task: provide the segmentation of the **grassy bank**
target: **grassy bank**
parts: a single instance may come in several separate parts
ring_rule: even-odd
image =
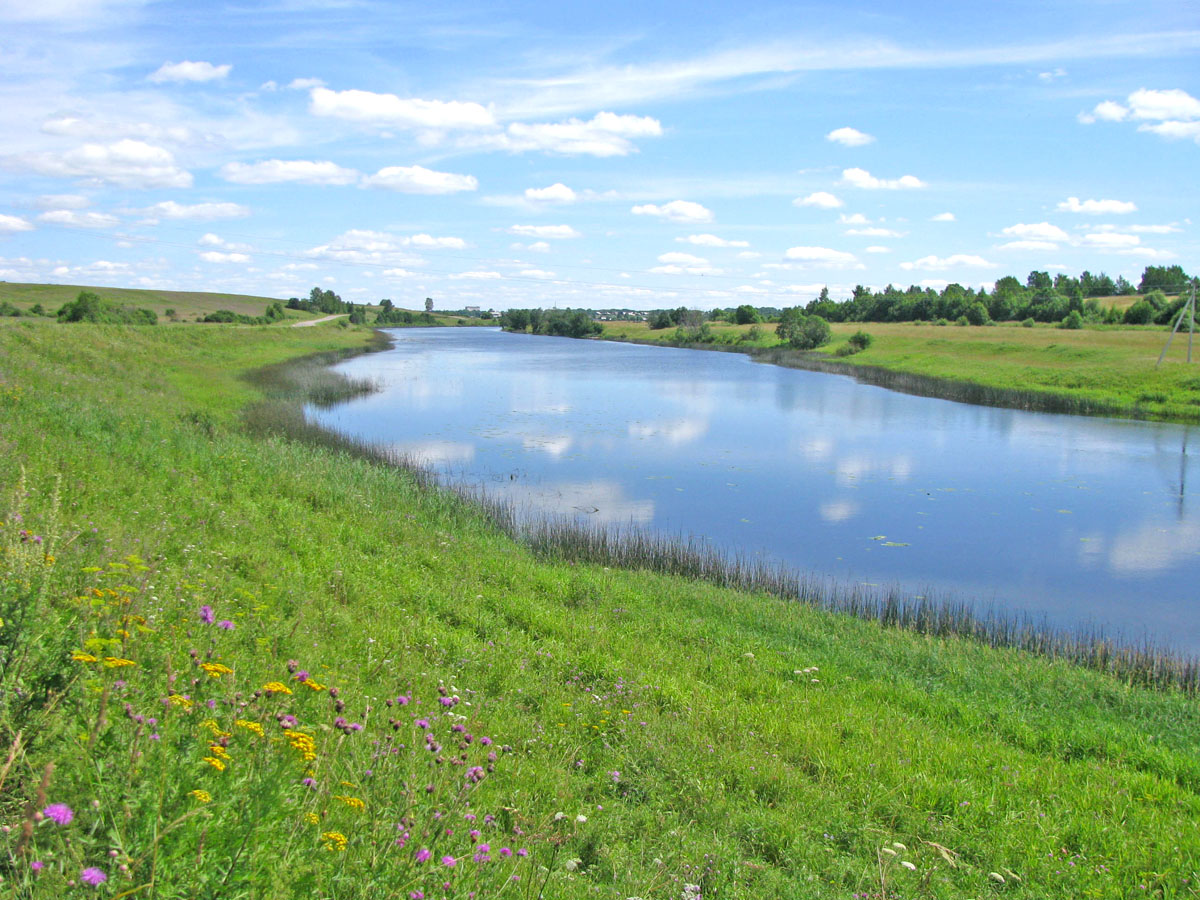
[[[728,347],[756,353],[770,350],[765,359],[803,367],[856,375],[872,383],[923,394],[999,406],[1187,422],[1200,421],[1200,345],[1195,346],[1192,366],[1186,363],[1187,334],[1177,335],[1160,368],[1154,366],[1168,336],[1167,329],[1140,327],[1103,327],[1069,330],[1047,327],[1025,328],[1015,324],[982,327],[876,323],[833,324],[834,341],[814,353],[774,355],[779,347],[772,325],[758,325],[758,339],[749,340],[751,326],[711,325],[714,335]],[[667,343],[674,339],[675,329],[652,331],[644,323],[608,323],[604,336],[618,339]],[[842,358],[834,354],[860,328],[875,339],[866,351]]]
[[[538,559],[462,501],[366,457],[289,438],[298,389],[328,399],[361,388],[276,369],[250,380],[248,372],[303,354],[343,352],[370,339],[361,330],[62,326],[17,320],[0,329],[0,477],[5,494],[0,646],[0,873],[15,896],[256,897],[684,897],[744,897],[1196,897],[1200,866],[1200,712],[1194,697],[1172,690],[1148,690],[1075,666],[968,640],[924,636],[774,598],[665,575]]]

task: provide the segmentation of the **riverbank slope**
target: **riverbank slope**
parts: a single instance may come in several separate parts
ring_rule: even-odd
[[[117,327],[17,321],[0,328],[0,478],[5,494],[0,643],[0,865],[20,896],[62,896],[103,874],[100,895],[263,897],[559,896],[780,898],[869,896],[1192,897],[1200,867],[1200,711],[1193,695],[1137,687],[1074,666],[961,640],[928,637],[687,579],[539,559],[498,531],[479,510],[405,472],[344,449],[301,441],[295,399],[365,390],[310,369],[249,379],[250,371],[300,355],[361,349],[372,335],[356,328]]]

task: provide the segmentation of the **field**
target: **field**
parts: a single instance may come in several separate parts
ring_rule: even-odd
[[[298,404],[370,389],[329,375],[318,365],[278,366],[303,355],[361,350],[373,337],[366,329],[75,325],[20,319],[0,323],[0,795],[0,877],[13,897],[378,898],[899,898],[1200,897],[1200,705],[1194,692],[1149,688],[1033,654],[900,630],[768,596],[671,576],[540,556],[505,535],[482,510],[408,472],[307,430]]]
[[[1027,405],[1023,402],[1003,403],[1003,392],[1042,395],[1048,409],[1060,408],[1052,398],[1067,398],[1062,411],[1084,411],[1073,407],[1088,404],[1101,414],[1181,421],[1200,421],[1200,341],[1194,347],[1192,366],[1187,364],[1187,334],[1177,334],[1160,369],[1154,365],[1168,338],[1168,330],[1154,327],[1097,327],[1072,331],[1046,326],[1026,328],[1013,324],[982,327],[881,323],[845,323],[832,325],[835,340],[812,355],[821,366],[850,373],[873,368],[945,382],[940,393],[934,383],[912,388],[916,392],[958,398],[954,382],[995,389],[998,405]],[[777,347],[773,325],[759,325],[759,339],[752,341],[742,339],[753,326],[713,325],[714,334],[741,349]],[[606,323],[604,336],[630,340],[671,341],[675,329],[652,331],[643,323]],[[868,349],[852,356],[835,357],[836,350],[858,329],[869,333],[874,340]],[[888,379],[875,372],[871,380],[888,385]],[[794,358],[794,364],[805,365],[804,359]]]

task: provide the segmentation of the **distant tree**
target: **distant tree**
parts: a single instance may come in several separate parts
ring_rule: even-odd
[[[737,307],[734,314],[734,320],[737,325],[754,324],[761,321],[761,317],[757,310],[752,305],[744,304]]]
[[[804,350],[813,349],[827,343],[831,338],[831,330],[828,322],[816,315],[808,316],[798,307],[783,310],[776,331],[777,336],[794,349]]]
[[[649,328],[653,330],[669,328],[673,323],[670,311],[662,310],[655,313],[649,320]]]
[[[1155,314],[1155,308],[1144,299],[1136,302],[1127,309],[1124,314],[1123,320],[1125,324],[1144,325],[1153,321]]]
[[[1156,289],[1176,293],[1183,289],[1189,282],[1189,277],[1179,264],[1168,267],[1162,266],[1147,266],[1144,271],[1138,289],[1138,293],[1145,293]]]
[[[980,326],[988,324],[990,320],[987,308],[981,303],[977,301],[968,307],[964,313],[967,320],[971,325]]]
[[[1131,295],[1137,292],[1134,286],[1122,276],[1118,276],[1114,284],[1115,290],[1115,294],[1121,296],[1126,296]]]
[[[432,298],[425,298],[425,311],[428,313],[432,313],[434,308],[434,302]]]

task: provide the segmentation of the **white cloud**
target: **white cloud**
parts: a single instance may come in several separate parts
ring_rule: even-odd
[[[1068,236],[1065,231],[1047,222],[1040,223],[1021,223],[1001,229],[1004,235],[1023,240],[1065,242],[1069,240]]]
[[[88,207],[91,202],[89,198],[83,195],[75,194],[51,194],[38,197],[36,203],[37,207],[43,209],[80,209]]]
[[[1059,67],[1049,71],[1040,72],[1037,77],[1044,82],[1050,82],[1060,78],[1065,77],[1067,73],[1065,69]]]
[[[1144,124],[1139,127],[1139,131],[1155,133],[1162,137],[1169,139],[1194,139],[1200,142],[1200,122],[1194,121],[1187,122],[1177,121],[1167,121],[1156,124]]]
[[[220,264],[233,263],[249,263],[250,257],[243,253],[234,252],[206,251],[198,254],[201,259],[207,262]]]
[[[1200,100],[1179,89],[1163,90],[1152,90],[1142,89],[1130,94],[1127,101],[1134,118],[1139,119],[1172,120],[1180,119],[1185,120],[1200,118]]]
[[[579,238],[582,234],[569,225],[513,225],[508,230],[509,234],[547,239],[556,239]]]
[[[157,70],[149,76],[148,80],[155,83],[179,82],[188,82],[197,83],[223,79],[228,75],[232,68],[231,64],[216,65],[203,61],[196,62],[188,61],[177,63],[165,63]]]
[[[691,265],[684,265],[673,263],[653,267],[648,271],[655,274],[678,275],[704,275],[721,274],[723,270],[711,266],[701,261],[701,264]]]
[[[1169,251],[1161,250],[1145,247],[1132,247],[1130,248],[1118,249],[1114,251],[1123,255],[1137,256],[1149,259],[1164,260],[1175,258],[1175,254]]]
[[[310,111],[314,115],[383,126],[438,130],[493,128],[496,124],[492,111],[475,102],[428,100],[413,98],[404,98],[388,93],[383,94],[360,90],[335,91],[322,87],[314,87],[310,94]]]
[[[737,247],[749,247],[749,243],[745,241],[733,241],[724,239],[715,235],[704,233],[675,238],[677,242],[701,246],[722,248]]]
[[[1159,90],[1141,89],[1129,94],[1125,105],[1112,101],[1104,101],[1096,106],[1091,113],[1080,114],[1078,118],[1082,123],[1089,124],[1099,120],[1115,122],[1138,120],[1144,123],[1138,126],[1139,131],[1154,133],[1168,139],[1193,139],[1200,143],[1200,100],[1179,89]]]
[[[853,264],[857,262],[857,258],[851,253],[830,248],[811,246],[798,246],[787,249],[786,254],[786,259],[815,263],[840,266]]]
[[[297,77],[287,84],[287,88],[293,90],[308,90],[315,88],[324,87],[325,83],[322,79],[313,77]]]
[[[251,213],[248,207],[232,202],[207,202],[190,205],[180,204],[174,201],[164,201],[138,211],[154,220],[162,219],[208,221],[212,220],[245,217]]]
[[[8,215],[0,214],[0,234],[33,230],[34,226],[26,220],[20,217]]]
[[[997,249],[1008,250],[1018,250],[1029,251],[1048,250],[1053,251],[1058,249],[1060,245],[1048,241],[1036,240],[1016,240],[999,245]]]
[[[1120,104],[1112,101],[1104,101],[1096,105],[1093,111],[1093,116],[1099,120],[1116,122],[1124,120],[1129,114],[1129,110]]]
[[[538,269],[524,269],[519,272],[520,276],[529,278],[544,279],[552,279],[556,277],[554,272]]]
[[[384,270],[382,275],[399,278],[416,277],[416,273],[415,273],[403,268],[390,268]]]
[[[930,221],[939,222],[952,222],[956,221],[955,215],[951,212],[944,212],[939,214],[938,214],[931,217]]]
[[[529,188],[524,191],[524,195],[527,200],[534,202],[563,203],[574,203],[577,199],[576,191],[561,183],[556,183],[544,188]]]
[[[823,191],[818,191],[802,198],[797,198],[793,200],[793,205],[800,207],[808,206],[826,209],[838,208],[843,206],[843,202],[833,194]]]
[[[939,270],[956,267],[993,267],[994,264],[976,255],[955,254],[948,257],[943,258],[932,255],[924,257],[913,262],[903,262],[899,266],[905,270]]]
[[[875,141],[875,137],[850,127],[843,127],[834,130],[826,135],[826,140],[850,147],[856,147],[865,145]]]
[[[761,258],[762,254],[755,251],[743,251],[737,254],[738,259],[741,259],[751,260]]]
[[[543,241],[538,241],[527,245],[526,249],[534,252],[545,253],[550,252],[551,248],[549,244]]]
[[[842,178],[844,184],[861,189],[886,189],[890,190],[907,189],[916,189],[926,187],[924,182],[912,175],[904,175],[897,179],[880,179],[873,176],[866,170],[859,168],[843,169]]]
[[[892,252],[890,248],[884,246],[874,245],[866,247],[864,252],[876,254],[888,253]]]
[[[905,233],[881,227],[848,228],[845,234],[855,236],[894,237],[903,237]]]
[[[220,177],[227,181],[240,184],[267,184],[291,182],[318,185],[347,185],[356,182],[360,176],[356,170],[341,167],[330,161],[292,160],[271,159],[255,163],[232,162],[225,165],[219,170]]]
[[[646,215],[661,218],[680,224],[702,224],[712,222],[715,218],[712,212],[700,204],[691,201],[675,200],[660,206],[653,204],[637,205],[631,208],[631,212],[636,215]]]
[[[422,233],[414,235],[410,238],[401,238],[400,242],[404,245],[430,249],[465,249],[467,245],[463,239],[451,236],[443,237],[435,237]]]
[[[1123,234],[1112,232],[1084,234],[1083,241],[1085,245],[1110,249],[1119,249],[1137,246],[1140,242],[1140,238],[1133,234]]]
[[[861,213],[849,214],[851,215],[842,214],[838,217],[839,224],[850,225],[869,225],[871,220]]]
[[[450,280],[493,280],[502,279],[503,277],[500,273],[493,271],[486,271],[475,270],[449,275]]]
[[[329,242],[306,251],[307,256],[334,260],[342,262],[381,265],[408,266],[419,264],[421,260],[412,256],[406,249],[412,244],[412,238],[398,236],[390,233],[359,229],[352,229],[338,236]]]
[[[136,189],[165,188],[183,188],[192,186],[192,175],[176,165],[173,155],[165,149],[137,140],[125,139],[108,145],[91,143],[61,153],[47,152],[27,154],[8,158],[9,165],[53,177],[71,177]]]
[[[478,189],[478,181],[474,176],[434,171],[420,166],[395,166],[382,168],[377,174],[363,178],[362,186],[390,189],[406,193],[425,194],[443,194],[464,191],[472,191]]]
[[[1084,201],[1072,196],[1065,201],[1059,202],[1056,208],[1060,211],[1093,215],[1116,214],[1127,214],[1137,211],[1137,206],[1133,202],[1108,199],[1100,200],[1089,199]]]
[[[93,212],[81,212],[74,210],[56,210],[43,213],[38,216],[38,220],[42,222],[77,228],[109,228],[118,225],[120,220],[116,217],[111,215]]]
[[[708,260],[691,254],[679,252],[668,252],[657,256],[658,261],[667,264],[672,264],[701,266],[708,265]]]
[[[557,123],[511,123],[503,133],[486,136],[477,141],[467,140],[467,147],[472,144],[515,152],[537,151],[567,155],[590,155],[598,157],[624,156],[637,151],[632,139],[662,136],[661,122],[653,118],[601,112],[588,121],[573,118]]]

